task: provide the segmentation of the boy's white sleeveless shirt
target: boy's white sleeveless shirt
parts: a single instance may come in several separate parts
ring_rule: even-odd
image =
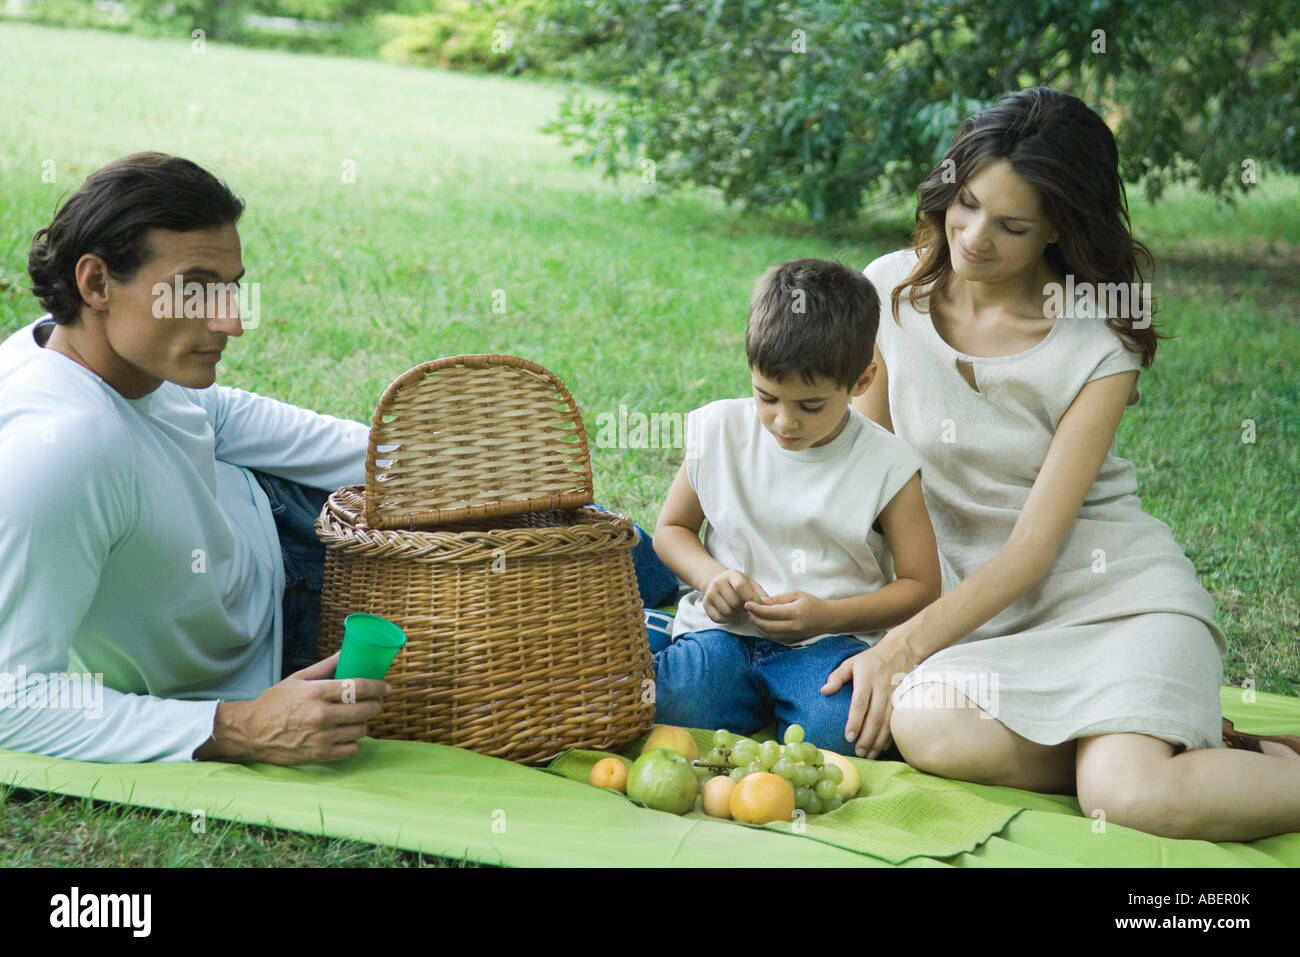
[[[753,397],[715,401],[688,415],[687,475],[706,516],[705,548],[719,563],[744,572],[772,595],[798,589],[828,600],[852,597],[877,590],[893,580],[892,558],[883,536],[872,528],[879,514],[922,465],[907,444],[850,407],[848,423],[838,436],[825,446],[795,451],[784,449],[760,422]],[[674,636],[713,628],[761,638],[751,622],[723,625],[710,619],[696,590],[681,601],[674,624]],[[856,635],[869,645],[884,635],[883,630]],[[798,644],[807,645],[827,635],[820,635]]]

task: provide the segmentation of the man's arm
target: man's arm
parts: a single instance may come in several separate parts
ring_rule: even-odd
[[[329,416],[240,389],[215,385],[204,390],[186,390],[206,411],[214,432],[216,457],[225,462],[262,471],[314,488],[332,490],[345,485],[361,485],[365,479],[364,463],[370,427],[358,422]]]
[[[0,748],[77,760],[116,763],[190,761],[194,756],[267,761],[284,764],[343,757],[355,752],[355,740],[365,733],[364,722],[380,711],[385,683],[358,679],[347,689],[344,682],[310,680],[331,676],[336,659],[327,659],[278,684],[251,702],[187,701],[120,692],[104,686],[102,673],[75,682],[62,677],[70,665],[72,641],[95,598],[103,571],[115,544],[134,532],[137,518],[129,443],[108,418],[91,413],[52,415],[35,400],[24,410],[21,400],[6,394],[0,430],[0,588]]]
[[[372,679],[332,680],[339,657],[338,653],[286,678],[251,702],[222,701],[217,708],[211,738],[194,752],[194,760],[257,760],[283,765],[338,760],[357,754],[357,740],[366,733],[366,722],[381,713],[383,695],[390,689],[386,682]]]

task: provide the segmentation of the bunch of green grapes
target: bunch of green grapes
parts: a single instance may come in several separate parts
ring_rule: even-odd
[[[820,750],[812,743],[804,742],[804,731],[800,725],[791,725],[784,734],[785,748],[773,740],[760,742],[721,729],[714,733],[714,748],[708,752],[703,763],[721,772],[723,768],[730,767],[729,775],[737,782],[750,774],[767,771],[775,774],[789,782],[794,790],[796,807],[808,814],[818,814],[835,810],[843,803],[836,793],[844,774],[837,765],[823,761]]]

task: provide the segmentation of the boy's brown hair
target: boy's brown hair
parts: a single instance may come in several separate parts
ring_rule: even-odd
[[[841,388],[850,389],[872,361],[881,305],[874,286],[863,274],[838,262],[816,259],[799,259],[770,267],[758,281],[751,299],[746,330],[746,351],[750,366],[769,379],[784,382],[797,375],[810,384],[819,376],[833,381]]]

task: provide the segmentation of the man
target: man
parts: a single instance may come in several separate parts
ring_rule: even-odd
[[[383,681],[332,681],[335,657],[310,665],[282,680],[282,665],[313,660],[320,574],[309,522],[329,489],[363,482],[368,427],[213,383],[222,349],[243,331],[232,289],[244,272],[236,224],[244,206],[221,181],[187,160],[150,152],[123,157],[92,174],[36,236],[28,259],[34,292],[50,313],[0,343],[0,679],[0,747],[88,761],[262,760],[285,765],[350,757],[389,687]],[[51,693],[64,671],[103,676],[100,697]],[[199,309],[168,294],[196,282],[209,291]]]

